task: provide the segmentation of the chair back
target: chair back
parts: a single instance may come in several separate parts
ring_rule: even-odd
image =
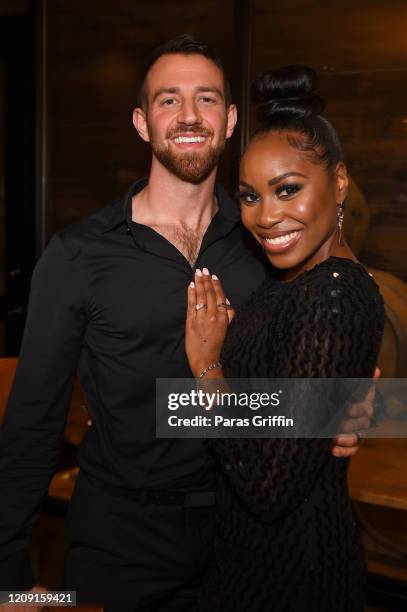
[[[75,379],[74,383],[73,392],[67,418],[67,422],[64,434],[65,441],[75,446],[79,445],[88,426],[88,421],[89,417],[86,408],[86,404],[78,379]],[[17,358],[0,358],[0,425],[3,419],[15,372],[18,360]]]
[[[2,422],[4,415],[14,376],[17,364],[17,358],[0,358],[0,423]]]

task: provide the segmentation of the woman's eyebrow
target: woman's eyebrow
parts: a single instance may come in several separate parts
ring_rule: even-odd
[[[293,172],[288,172],[280,175],[268,181],[268,185],[271,186],[290,176],[300,176],[304,178],[308,178],[304,174],[297,172],[291,171]]]
[[[248,189],[250,189],[254,191],[254,188],[249,184],[243,181],[240,181],[239,184],[239,186],[242,186]]]

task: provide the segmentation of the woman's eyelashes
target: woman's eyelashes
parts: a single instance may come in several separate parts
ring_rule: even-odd
[[[259,199],[259,195],[254,192],[248,191],[242,191],[238,192],[237,196],[240,202],[246,204],[254,204],[258,202],[260,198]]]
[[[297,193],[299,192],[302,187],[302,185],[298,183],[286,183],[278,186],[275,191],[276,195],[284,199],[288,199],[292,197]]]
[[[278,186],[275,190],[275,195],[282,199],[289,199],[293,197],[302,189],[302,185],[298,183],[286,183]],[[237,195],[240,202],[245,204],[252,205],[257,204],[260,200],[260,195],[253,191],[244,190],[246,191],[240,191]]]

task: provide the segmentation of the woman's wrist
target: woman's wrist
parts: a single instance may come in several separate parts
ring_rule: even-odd
[[[200,370],[198,374],[197,373],[196,378],[201,379],[205,377],[209,377],[210,376],[212,372],[216,371],[215,376],[219,376],[219,370],[223,369],[222,368],[222,365],[219,360],[214,362],[212,362],[208,365]]]
[[[219,379],[224,377],[222,367],[218,367],[220,368],[213,369],[209,371],[202,377],[198,380],[204,381],[206,379]]]
[[[199,378],[202,372],[207,369],[214,364],[219,364],[219,367],[215,369],[215,373],[219,371],[220,365],[220,357],[216,357],[211,359],[200,360],[196,362],[190,366],[192,373],[195,378]],[[207,372],[204,376],[206,376],[213,371],[211,367],[211,370]]]

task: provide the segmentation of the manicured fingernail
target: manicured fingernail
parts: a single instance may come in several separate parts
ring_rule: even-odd
[[[201,275],[202,277],[202,273],[200,269],[196,269],[196,275],[200,277]]]
[[[195,287],[195,283],[192,281],[191,281],[189,286],[190,288],[194,288]]]
[[[212,276],[213,281],[214,280],[220,280],[218,278],[214,273]]]
[[[208,275],[210,275],[209,271],[206,267],[202,269],[203,273],[203,274],[207,276]]]

